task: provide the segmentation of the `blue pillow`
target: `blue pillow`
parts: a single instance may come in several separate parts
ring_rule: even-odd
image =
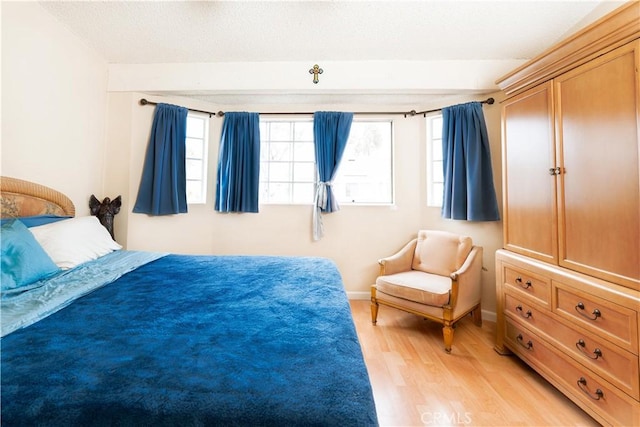
[[[18,220],[14,220],[2,225],[0,230],[1,246],[1,271],[0,283],[2,292],[14,290],[25,286],[54,274],[60,270],[40,245],[33,235],[23,223]]]
[[[67,219],[72,218],[71,216],[60,216],[48,214],[34,216],[24,217],[18,218],[26,227],[33,227],[43,225],[54,222]],[[16,218],[0,218],[0,224],[3,225],[16,219]]]

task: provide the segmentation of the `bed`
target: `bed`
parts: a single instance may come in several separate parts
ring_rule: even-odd
[[[301,425],[366,426],[378,424],[371,386],[339,272],[332,260],[314,257],[236,256],[196,256],[123,250],[104,235],[96,217],[75,217],[73,203],[61,193],[33,183],[3,177],[0,183],[3,225],[1,376],[1,413],[3,426],[32,425],[183,425]],[[4,276],[14,268],[6,262],[11,233],[24,234],[24,226],[57,268],[32,282],[18,286]],[[74,250],[85,243],[103,239],[107,242],[84,260]]]

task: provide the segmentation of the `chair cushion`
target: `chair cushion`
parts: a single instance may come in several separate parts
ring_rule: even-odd
[[[472,248],[472,238],[442,231],[426,230],[421,230],[418,234],[417,242],[412,265],[412,269],[434,274],[447,276],[456,271],[461,267],[468,256]]]
[[[440,307],[449,303],[452,280],[448,277],[413,270],[384,276],[379,276],[376,280],[376,289],[380,292],[397,297],[427,305]]]

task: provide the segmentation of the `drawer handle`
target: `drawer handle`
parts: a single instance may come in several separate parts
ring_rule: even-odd
[[[532,286],[532,284],[531,280],[527,280],[523,286],[523,280],[521,277],[517,277],[515,280],[517,284],[519,284],[522,288],[526,289]]]
[[[594,311],[590,314],[594,316],[592,317],[584,312],[585,308],[584,304],[581,302],[577,302],[579,303],[575,306],[575,310],[584,317],[590,320],[597,320],[598,317],[601,317],[601,313],[599,309],[594,309]]]
[[[586,344],[584,340],[583,339],[579,339],[579,340],[576,344],[576,346],[583,354],[591,359],[596,360],[601,357],[603,356],[602,351],[598,348],[594,348],[596,349],[592,352],[595,356],[596,357],[591,356],[586,350]]]
[[[577,382],[579,388],[588,396],[594,400],[599,400],[604,397],[604,394],[602,390],[598,388],[595,392],[595,398],[594,396],[587,388],[587,381],[584,377],[580,377],[580,378]]]
[[[525,312],[524,314],[523,309],[521,305],[518,305],[515,310],[519,312],[521,317],[528,318],[532,317],[532,313],[531,310],[527,310],[526,314]]]
[[[525,345],[523,342],[523,338],[522,334],[520,334],[516,337],[517,339],[517,341],[520,345],[528,350],[532,349],[533,345],[532,341],[530,339]]]

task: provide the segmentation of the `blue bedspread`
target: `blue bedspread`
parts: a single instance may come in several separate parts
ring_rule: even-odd
[[[201,425],[298,425],[357,426],[378,425],[370,384],[339,272],[331,261],[319,258],[168,255],[135,270],[32,325],[1,338],[2,426],[32,425],[65,426],[77,425],[170,426]]]

